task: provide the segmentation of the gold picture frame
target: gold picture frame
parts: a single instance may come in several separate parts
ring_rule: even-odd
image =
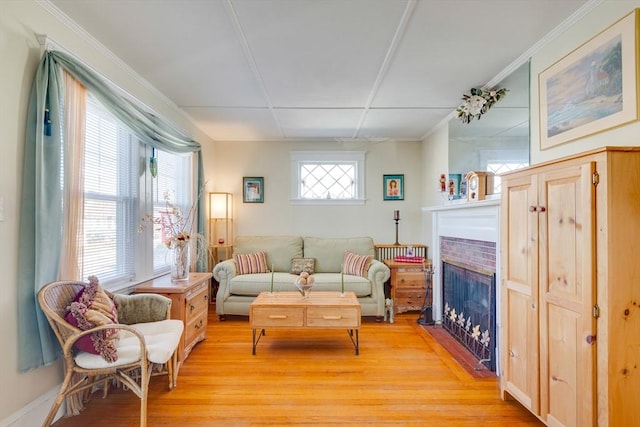
[[[637,37],[640,18],[640,9],[636,9],[543,71],[539,74],[540,148],[543,150],[637,120],[639,110],[638,42]]]

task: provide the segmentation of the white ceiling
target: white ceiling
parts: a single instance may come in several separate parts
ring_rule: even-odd
[[[541,42],[557,33],[567,18],[577,16],[596,0],[90,0],[49,0],[56,7],[182,109],[211,138],[224,141],[265,140],[349,139],[413,141],[421,139],[453,111],[469,88],[493,84],[526,60]],[[519,111],[527,107],[526,98],[512,92],[497,106],[506,117],[512,107]]]

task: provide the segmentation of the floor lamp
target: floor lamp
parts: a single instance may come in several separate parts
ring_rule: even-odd
[[[212,250],[212,259],[213,265],[225,259],[229,258],[233,245],[233,196],[231,193],[219,192],[209,192],[209,245]]]

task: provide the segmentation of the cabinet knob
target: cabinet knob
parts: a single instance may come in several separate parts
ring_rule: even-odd
[[[509,353],[510,357],[515,357],[515,352],[514,354],[513,350],[509,349]]]
[[[547,209],[543,206],[538,206],[538,211],[541,212],[545,212],[546,210]]]
[[[586,342],[589,344],[593,344],[596,341],[597,337],[596,335],[588,335],[586,338]]]
[[[529,209],[530,212],[535,212],[537,211],[537,207],[535,206],[530,206]]]

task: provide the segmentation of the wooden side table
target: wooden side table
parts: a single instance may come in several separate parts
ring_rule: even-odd
[[[393,300],[394,314],[403,313],[409,311],[417,311],[421,310],[425,298],[426,290],[426,281],[424,268],[431,265],[431,260],[425,259],[424,264],[414,263],[398,262],[391,259],[385,259],[384,262],[391,270],[390,282],[391,288],[391,297]]]
[[[207,334],[210,281],[213,273],[197,273],[191,272],[188,281],[176,282],[171,281],[170,274],[139,284],[134,288],[133,293],[153,293],[165,296],[172,300],[171,311],[171,318],[180,319],[184,322],[185,328],[179,346],[178,357],[179,363],[183,362],[197,343],[205,339]]]

